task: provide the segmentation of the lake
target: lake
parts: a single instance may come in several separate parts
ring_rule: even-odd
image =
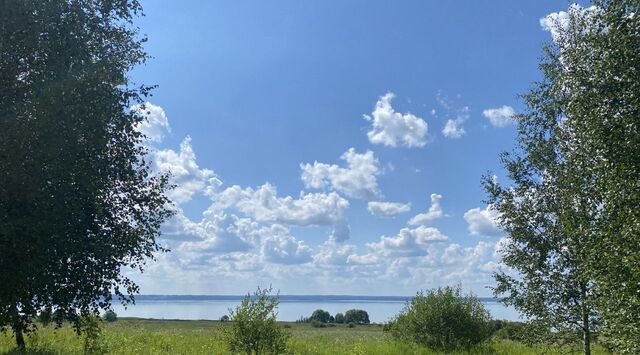
[[[145,295],[136,297],[136,304],[131,306],[126,309],[120,305],[114,305],[114,311],[121,317],[130,317],[164,319],[200,320],[216,320],[228,313],[229,308],[234,308],[241,303],[243,296],[175,296]],[[323,309],[334,315],[339,312],[343,313],[350,309],[362,309],[367,311],[372,322],[381,323],[387,321],[401,311],[409,297],[383,296],[325,296],[311,295],[307,296],[287,295],[279,295],[278,321],[294,321],[310,315],[315,309]],[[480,298],[495,319],[521,320],[517,311],[510,307],[506,307],[493,298]]]

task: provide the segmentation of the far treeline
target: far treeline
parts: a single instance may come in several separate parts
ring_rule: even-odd
[[[143,120],[143,104],[153,88],[131,82],[129,72],[149,57],[143,47],[145,41],[132,22],[143,13],[138,0],[0,0],[0,271],[0,329],[13,331],[18,349],[26,347],[23,334],[37,330],[36,316],[49,311],[58,325],[69,319],[78,333],[98,335],[96,316],[112,307],[113,291],[123,305],[133,301],[140,288],[121,271],[129,267],[142,271],[157,252],[165,251],[156,241],[162,224],[172,213],[168,176],[152,174],[142,136],[136,128]],[[503,269],[496,275],[495,296],[518,309],[529,321],[525,341],[575,348],[590,355],[594,342],[614,353],[640,354],[640,0],[594,0],[591,7],[570,6],[567,16],[557,16],[552,31],[553,41],[544,47],[540,69],[543,77],[522,97],[527,109],[513,117],[518,125],[517,145],[501,157],[509,179],[500,182],[490,172],[482,180],[488,196],[487,203],[496,211],[498,223],[508,236],[502,250]],[[470,300],[457,289],[446,288],[418,295],[390,326],[402,340],[429,344],[440,329],[420,328],[440,300]],[[475,330],[447,338],[454,348],[486,340],[487,312],[471,303],[460,302],[455,310]],[[241,307],[230,315],[235,349],[242,349],[264,322]],[[280,352],[288,339],[285,333],[264,333],[279,342],[270,350]],[[268,324],[275,324],[274,303],[267,303]],[[130,110],[136,103],[142,110]]]

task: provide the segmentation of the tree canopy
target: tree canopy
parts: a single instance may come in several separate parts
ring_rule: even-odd
[[[148,58],[142,47],[144,42],[131,22],[142,10],[137,0],[110,1],[52,0],[4,0],[0,4],[0,269],[0,326],[13,328],[19,348],[24,346],[22,333],[33,328],[33,319],[40,310],[54,308],[57,322],[63,317],[73,320],[79,328],[79,314],[98,314],[100,309],[109,309],[114,292],[122,302],[130,302],[139,288],[122,271],[128,268],[142,269],[146,260],[162,249],[156,242],[160,225],[171,213],[165,191],[169,187],[166,176],[154,175],[149,169],[142,134],[135,130],[144,117],[128,108],[133,104],[142,104],[151,87],[135,86],[128,77],[128,71]]]
[[[554,25],[554,42],[545,48],[545,56],[541,66],[543,78],[523,97],[528,111],[517,116],[519,131],[516,152],[502,155],[512,185],[501,185],[489,176],[485,180],[490,203],[499,213],[499,222],[510,238],[504,249],[503,261],[514,273],[507,271],[497,274],[497,294],[506,296],[505,300],[548,328],[570,331],[565,333],[555,331],[553,335],[570,334],[573,329],[583,333],[584,353],[590,352],[590,332],[601,329],[601,341],[619,352],[638,353],[640,348],[640,224],[640,89],[638,81],[640,62],[640,2],[636,0],[595,1],[590,9],[572,5],[566,18],[560,18]]]

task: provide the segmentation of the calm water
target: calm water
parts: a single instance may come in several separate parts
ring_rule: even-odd
[[[196,320],[200,319],[215,320],[228,313],[228,308],[235,308],[240,302],[243,296],[137,296],[136,305],[130,306],[126,310],[120,305],[113,307],[119,317],[135,317],[144,318]],[[278,321],[294,321],[303,316],[309,316],[315,309],[323,309],[334,315],[339,312],[343,313],[349,309],[363,309],[367,311],[372,322],[385,322],[401,311],[408,297],[324,296],[293,296],[281,295],[278,311]],[[519,314],[513,309],[505,306],[493,299],[482,299],[485,305],[495,319],[519,320]]]

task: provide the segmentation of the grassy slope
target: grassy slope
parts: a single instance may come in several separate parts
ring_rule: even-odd
[[[227,354],[226,345],[219,329],[225,324],[215,321],[184,321],[121,319],[114,323],[106,323],[103,335],[107,349],[113,354]],[[408,344],[402,344],[392,341],[387,334],[383,332],[381,326],[374,325],[351,328],[342,325],[334,327],[314,328],[309,324],[285,323],[291,327],[292,338],[290,346],[294,354],[391,354],[437,354],[422,348]],[[58,329],[47,327],[39,329],[38,333],[26,339],[30,353],[46,355],[61,354],[83,354],[83,340],[75,335],[69,327]],[[502,341],[493,343],[485,348],[472,352],[476,354],[537,354],[541,350],[526,347],[518,343]],[[14,340],[11,334],[0,334],[0,354],[13,354]]]

